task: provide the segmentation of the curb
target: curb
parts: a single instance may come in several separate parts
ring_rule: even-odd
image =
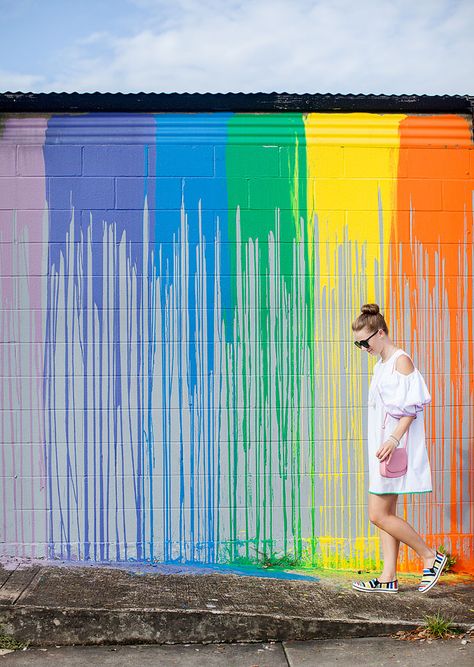
[[[402,630],[409,631],[418,627],[423,621],[357,620],[319,618],[243,613],[214,612],[207,610],[177,610],[133,609],[123,610],[76,608],[59,609],[30,606],[7,607],[0,605],[0,624],[3,632],[34,647],[113,644],[140,644],[223,643],[325,639],[386,636]],[[468,629],[468,625],[458,624],[459,629]]]

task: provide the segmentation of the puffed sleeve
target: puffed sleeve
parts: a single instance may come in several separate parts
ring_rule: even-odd
[[[431,403],[431,396],[424,380],[420,372],[416,369],[407,376],[395,370],[389,377],[385,377],[379,388],[382,400],[389,415],[397,419],[407,416],[416,417],[417,413],[422,411],[425,405]]]

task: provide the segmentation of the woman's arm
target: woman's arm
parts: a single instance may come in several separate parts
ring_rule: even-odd
[[[383,462],[387,457],[389,461],[393,451],[398,445],[390,436],[375,453],[375,456]],[[402,417],[397,424],[397,428],[393,431],[392,435],[394,435],[399,442],[408,430],[415,417]]]
[[[393,435],[399,442],[408,430],[415,416],[405,416],[400,418],[396,427],[391,435]],[[405,375],[408,375],[414,371],[414,366],[410,358],[405,355],[401,355],[395,362],[395,367],[397,371]],[[376,456],[382,461],[386,459],[390,460],[391,455],[397,444],[392,438],[388,438],[382,445],[376,453]]]
[[[390,460],[391,454],[398,445],[392,438],[388,437],[376,453],[376,455],[381,462],[386,459]],[[416,418],[411,416],[405,416],[400,419],[392,434],[399,442],[409,428],[410,424]]]
[[[393,430],[393,435],[400,441],[403,436],[408,430],[412,422],[416,418],[413,416],[406,416],[399,419],[397,427]]]

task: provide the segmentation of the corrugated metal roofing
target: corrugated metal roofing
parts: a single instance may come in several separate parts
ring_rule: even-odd
[[[259,93],[103,93],[98,92],[90,93],[56,93],[6,92],[0,94],[0,113],[31,112],[181,112],[225,111],[232,112],[357,112],[406,113],[447,113],[472,114],[474,107],[474,96],[464,95],[415,95],[339,94],[300,94],[283,92]]]

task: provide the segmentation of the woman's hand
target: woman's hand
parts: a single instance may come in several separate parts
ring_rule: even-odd
[[[376,453],[377,459],[378,457],[381,462],[387,459],[387,463],[389,462],[393,452],[397,446],[394,441],[389,439],[385,441],[377,451]]]

